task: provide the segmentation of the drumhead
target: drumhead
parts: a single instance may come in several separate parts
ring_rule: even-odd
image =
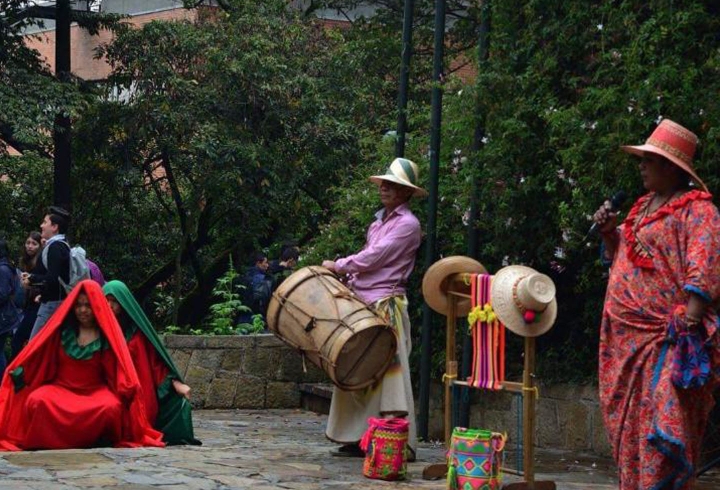
[[[340,388],[348,390],[357,390],[373,384],[382,377],[392,361],[395,355],[397,347],[397,339],[394,333],[390,328],[379,326],[375,328],[367,328],[358,332],[346,341],[336,361],[335,372],[335,380]]]

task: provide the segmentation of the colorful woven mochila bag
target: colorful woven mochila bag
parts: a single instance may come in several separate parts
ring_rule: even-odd
[[[452,490],[500,490],[502,482],[503,449],[506,441],[506,435],[487,430],[456,427],[453,431],[449,450],[447,456],[448,467],[447,478],[447,489]]]
[[[360,442],[360,447],[366,454],[363,469],[364,476],[374,479],[391,480],[400,480],[405,478],[407,469],[407,456],[406,451],[408,439],[409,424],[407,420],[400,418],[383,419],[375,418],[368,418],[368,428]]]

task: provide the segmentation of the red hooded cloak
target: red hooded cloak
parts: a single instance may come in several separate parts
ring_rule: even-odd
[[[161,433],[153,429],[146,417],[140,383],[120,327],[99,285],[90,279],[78,284],[39,333],[8,367],[0,388],[0,450],[49,449],[86,447],[98,444],[100,435],[115,447],[164,446]],[[68,356],[61,343],[62,327],[69,315],[74,315],[73,307],[80,292],[86,293],[98,326],[109,347],[94,353],[88,360],[75,360]]]

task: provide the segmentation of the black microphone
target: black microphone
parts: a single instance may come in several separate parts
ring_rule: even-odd
[[[609,212],[617,211],[622,205],[627,198],[627,194],[621,190],[614,194],[610,201],[611,205]],[[598,234],[599,225],[597,223],[593,223],[588,232],[585,238]]]

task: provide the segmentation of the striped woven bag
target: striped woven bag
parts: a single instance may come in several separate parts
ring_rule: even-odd
[[[368,423],[369,427],[360,442],[360,447],[366,454],[363,469],[364,476],[374,479],[391,480],[400,480],[405,478],[407,470],[407,456],[406,452],[408,437],[409,424],[407,420],[400,418],[383,419],[369,418]]]
[[[502,476],[503,451],[506,439],[506,435],[486,430],[456,427],[452,434],[450,447],[447,457],[448,466],[447,479],[447,489],[452,490],[497,490],[501,488]]]

